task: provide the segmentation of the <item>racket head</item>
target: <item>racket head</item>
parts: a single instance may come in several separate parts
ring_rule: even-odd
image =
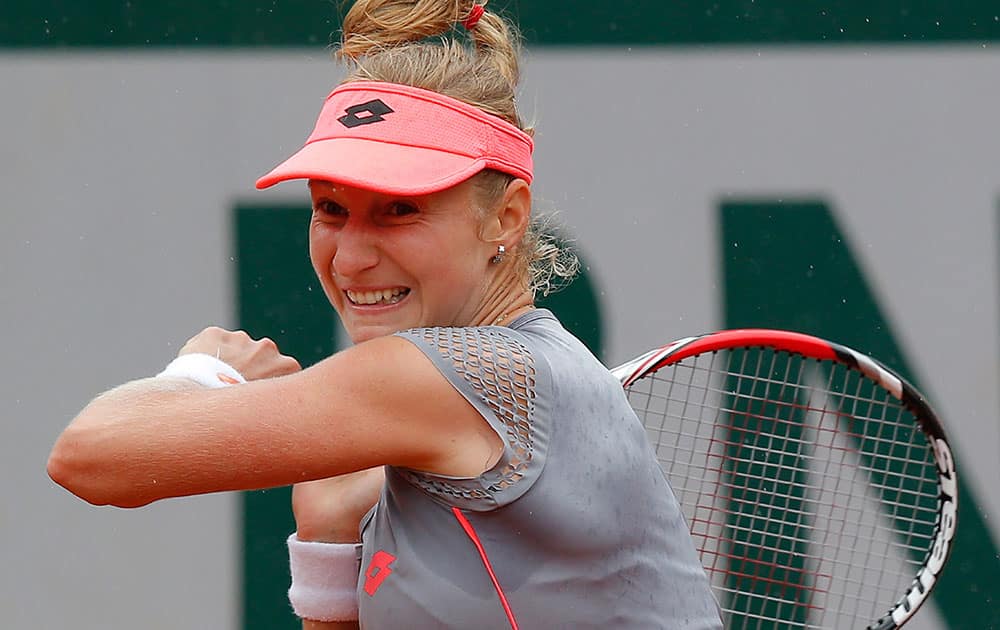
[[[924,397],[903,378],[875,360],[850,348],[799,332],[744,328],[685,338],[654,349],[612,370],[644,425],[684,513],[730,629],[791,628],[892,630],[905,624],[928,597],[948,557],[957,522],[957,480],[954,461],[942,425]]]

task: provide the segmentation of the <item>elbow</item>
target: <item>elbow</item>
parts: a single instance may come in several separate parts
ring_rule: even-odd
[[[95,506],[112,505],[118,507],[137,507],[147,504],[150,500],[141,500],[123,486],[127,476],[116,470],[107,459],[103,458],[89,446],[85,432],[69,428],[59,437],[50,453],[47,463],[47,473],[54,482],[79,498]]]
[[[106,505],[110,502],[95,482],[96,476],[93,462],[89,461],[80,438],[73,429],[67,429],[57,440],[49,456],[47,464],[47,473],[54,482],[78,497],[94,505]]]

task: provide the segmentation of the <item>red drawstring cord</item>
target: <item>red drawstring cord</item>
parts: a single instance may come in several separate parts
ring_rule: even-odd
[[[518,630],[518,626],[510,606],[494,572],[485,550],[471,524],[457,507],[453,507],[452,510],[456,518],[477,549],[498,595],[509,622],[512,630]]]

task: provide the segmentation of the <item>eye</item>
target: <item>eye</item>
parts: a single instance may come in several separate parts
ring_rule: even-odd
[[[413,203],[402,201],[395,201],[388,205],[388,214],[394,217],[404,217],[416,214],[419,212],[419,208]]]
[[[327,200],[320,200],[314,203],[313,211],[315,215],[323,216],[331,218],[337,217],[342,218],[347,216],[348,212],[343,206],[335,202]]]

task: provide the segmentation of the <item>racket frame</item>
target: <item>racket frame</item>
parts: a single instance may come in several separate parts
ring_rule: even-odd
[[[936,414],[918,390],[893,371],[871,357],[844,346],[802,333],[784,330],[754,328],[725,330],[698,336],[682,338],[649,351],[611,370],[625,389],[643,377],[664,367],[694,356],[735,348],[759,347],[796,354],[810,358],[833,361],[862,373],[887,390],[913,413],[932,448],[938,475],[938,515],[931,547],[922,566],[900,599],[893,604],[884,615],[868,626],[867,630],[894,630],[903,626],[928,598],[937,581],[950,553],[957,523],[958,486],[954,459],[944,430]]]

